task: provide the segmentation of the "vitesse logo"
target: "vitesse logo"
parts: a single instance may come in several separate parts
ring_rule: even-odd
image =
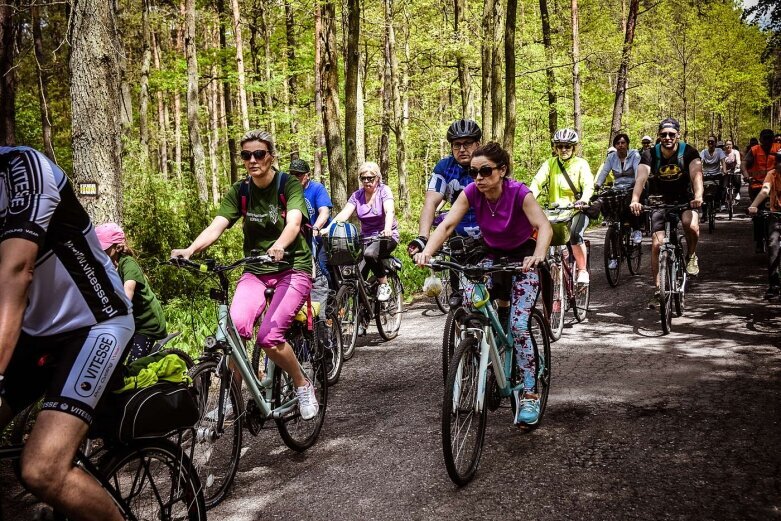
[[[658,178],[663,181],[676,181],[681,177],[683,173],[681,169],[676,162],[676,163],[669,164],[661,166],[658,173]]]

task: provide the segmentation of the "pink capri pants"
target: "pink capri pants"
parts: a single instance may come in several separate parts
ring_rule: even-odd
[[[269,348],[285,343],[285,334],[291,325],[295,316],[310,294],[312,284],[310,275],[300,271],[288,270],[281,272],[261,275],[245,272],[238,281],[230,311],[231,318],[241,337],[247,339],[252,337],[255,324],[266,308],[265,288],[275,288],[275,293],[269,304],[269,308],[259,328],[256,343],[260,348]]]

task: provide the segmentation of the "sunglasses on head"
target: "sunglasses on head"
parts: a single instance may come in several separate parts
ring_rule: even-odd
[[[556,144],[555,147],[556,149],[565,150],[573,149],[574,147],[575,146],[571,144],[567,144],[559,143],[560,144]]]
[[[255,150],[253,151],[243,150],[239,153],[241,158],[246,161],[253,157],[257,160],[261,160],[265,157],[268,152],[267,150]]]
[[[376,179],[376,176],[360,176],[360,180],[365,183],[372,182]]]
[[[489,165],[484,165],[478,169],[476,168],[469,168],[469,176],[476,179],[479,174],[482,178],[486,178],[492,176],[494,170],[501,168],[502,165],[491,166]]]
[[[673,138],[677,137],[677,132],[661,132],[658,134],[660,138]]]

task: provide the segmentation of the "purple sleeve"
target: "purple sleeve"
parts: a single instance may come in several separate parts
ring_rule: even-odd
[[[519,183],[519,188],[517,196],[518,200],[522,207],[525,198],[531,191],[523,182]]]
[[[383,184],[381,188],[380,196],[382,201],[389,200],[393,200],[394,198],[392,193],[388,185]]]
[[[358,191],[354,191],[356,192],[353,192],[348,200],[348,204],[353,204],[356,208],[360,205],[359,204],[357,197]]]

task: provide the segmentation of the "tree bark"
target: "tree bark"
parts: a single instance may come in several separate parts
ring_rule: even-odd
[[[238,0],[231,0],[234,34],[236,49],[236,58],[238,82],[238,95],[242,125],[245,132],[250,130],[246,90],[245,83],[244,56],[241,21],[241,15]]]
[[[199,82],[196,41],[196,23],[195,0],[186,0],[185,25],[185,36],[184,40],[187,60],[187,74],[188,78],[187,103],[188,136],[191,156],[190,160],[191,168],[196,184],[199,199],[203,202],[208,201],[208,188],[206,178],[205,154],[201,140],[201,133],[199,117]]]
[[[14,12],[16,0],[0,2],[0,145],[16,145],[15,130],[15,110],[16,74],[14,70],[17,25],[15,21]]]
[[[220,171],[218,159],[220,154],[218,152],[220,144],[220,130],[218,118],[219,110],[219,100],[218,85],[216,81],[210,81],[207,90],[207,97],[208,101],[210,129],[209,136],[209,152],[211,172],[211,181],[212,201],[215,206],[219,203],[221,193],[219,180],[220,176]],[[216,78],[218,72],[216,63],[213,63],[211,69],[212,77]],[[217,47],[219,43],[215,42]]]
[[[481,60],[481,112],[483,120],[483,128],[489,139],[491,138],[490,133],[493,128],[492,122],[491,89],[493,59],[494,35],[493,21],[494,11],[494,4],[499,0],[484,0],[484,7],[482,25]]]
[[[547,0],[539,0],[541,19],[543,41],[545,52],[547,66],[546,71],[546,84],[548,103],[548,125],[551,138],[558,128],[557,107],[557,98],[555,80],[555,75],[552,66],[554,62],[554,57],[551,36],[550,20]]]
[[[147,167],[150,155],[149,140],[149,125],[148,121],[149,101],[149,77],[152,59],[151,44],[151,32],[149,18],[149,0],[142,0],[142,15],[141,19],[142,31],[142,61],[140,75],[139,119],[139,131],[142,153],[141,163]]]
[[[381,95],[382,102],[381,125],[381,133],[379,142],[378,161],[381,173],[387,182],[388,178],[390,165],[389,146],[393,106],[392,91],[392,77],[390,59],[390,42],[387,17],[389,0],[383,0],[383,11],[385,27],[384,33],[383,52],[382,84]]]
[[[230,173],[230,178],[232,182],[238,181],[240,177],[236,161],[238,151],[236,142],[233,115],[233,107],[231,93],[231,88],[228,78],[228,61],[226,55],[227,44],[226,25],[225,20],[226,14],[224,0],[216,0],[217,11],[220,18],[220,33],[219,38],[223,59],[221,63],[223,82],[223,101],[225,112],[225,130],[227,138]]]
[[[636,25],[639,6],[639,0],[631,0],[628,15],[626,19],[626,26],[624,43],[622,51],[622,56],[617,76],[610,137],[608,146],[612,146],[612,139],[622,130],[622,121],[625,104],[626,89],[628,84],[628,69],[635,32]]]
[[[572,36],[572,53],[573,65],[572,70],[573,92],[573,118],[575,129],[582,140],[583,134],[583,128],[581,110],[581,88],[579,68],[580,55],[579,28],[578,0],[571,0]]]
[[[271,63],[272,63],[270,42],[271,40],[271,32],[269,24],[267,0],[260,0],[260,12],[261,32],[264,43],[264,78],[266,86],[265,91],[265,107],[268,124],[268,128],[272,135],[276,137],[276,126],[274,114],[274,102],[272,92],[272,84]]]
[[[323,53],[322,60],[323,97],[324,109],[322,113],[326,146],[328,157],[331,196],[335,205],[340,208],[346,204],[348,196],[344,153],[338,103],[338,70],[338,53],[336,37],[336,23],[335,6],[332,0],[322,3],[322,13],[323,35],[322,49]]]
[[[345,51],[345,139],[347,182],[347,192],[351,193],[358,188],[357,173],[358,169],[357,158],[357,108],[358,86],[359,57],[360,19],[360,0],[346,0],[347,22],[347,43]]]
[[[165,179],[167,179],[169,174],[168,167],[169,169],[168,144],[169,126],[168,107],[166,99],[162,90],[158,89],[156,94],[158,117],[158,133],[159,155],[159,169]],[[158,44],[158,40],[154,32],[152,34],[152,43],[154,66],[157,71],[161,71],[160,49]]]
[[[316,116],[315,145],[313,172],[315,179],[322,183],[323,181],[323,166],[322,161],[323,151],[325,147],[325,139],[323,131],[323,120],[319,115],[324,114],[322,95],[323,89],[322,72],[323,68],[322,59],[322,49],[323,39],[321,13],[319,2],[315,2],[315,29],[314,62],[315,94],[315,110]]]
[[[70,61],[72,120],[73,173],[76,182],[97,182],[97,196],[80,199],[94,223],[113,221],[121,224],[122,217],[121,162],[121,129],[117,107],[121,100],[120,85],[121,73],[116,45],[120,40],[111,3],[101,0],[73,0],[70,33],[71,50]]]
[[[44,152],[50,159],[56,163],[55,153],[52,142],[52,127],[49,114],[48,101],[48,84],[50,72],[47,66],[46,56],[43,49],[43,42],[41,25],[40,10],[38,5],[31,6],[32,28],[34,44],[34,53],[37,64],[37,69],[42,136]]]
[[[182,181],[182,117],[181,94],[180,88],[177,85],[174,89],[174,170],[178,181]],[[180,18],[175,37],[175,48],[178,55],[184,55],[184,45],[185,5],[184,0],[180,0]]]
[[[298,79],[296,59],[296,26],[294,16],[293,8],[290,1],[285,1],[285,13],[288,75],[287,77],[288,99],[288,107],[290,126],[290,132],[292,136],[298,136]],[[291,141],[291,160],[299,158],[299,143],[296,138]]]
[[[502,65],[504,60],[503,45],[504,36],[503,25],[503,9],[501,0],[493,0],[492,40],[491,71],[491,139],[501,143],[503,140],[503,118],[504,114],[503,105],[504,91],[503,87]]]
[[[356,149],[357,163],[360,164],[366,160],[366,152],[365,101],[364,103],[365,89],[364,74],[361,73],[362,67],[362,61],[365,61],[365,58],[359,58],[359,73],[357,79],[356,128]]]
[[[393,0],[385,0],[387,41],[387,49],[388,55],[387,60],[390,65],[390,83],[393,105],[393,128],[396,145],[396,162],[398,178],[398,195],[397,202],[400,212],[404,216],[408,216],[410,212],[410,196],[408,186],[406,163],[406,127],[399,86],[400,76],[396,48],[395,29],[393,23]]]
[[[470,102],[471,98],[471,85],[468,67],[463,52],[458,52],[456,59],[456,63],[461,101],[461,112],[462,118],[473,118]],[[468,48],[468,33],[466,29],[466,0],[454,0],[454,38],[458,41],[463,44],[463,48]]]
[[[505,111],[505,122],[503,146],[512,159],[513,154],[514,142],[516,124],[516,65],[515,50],[517,7],[518,0],[507,0],[507,6],[505,32]]]

